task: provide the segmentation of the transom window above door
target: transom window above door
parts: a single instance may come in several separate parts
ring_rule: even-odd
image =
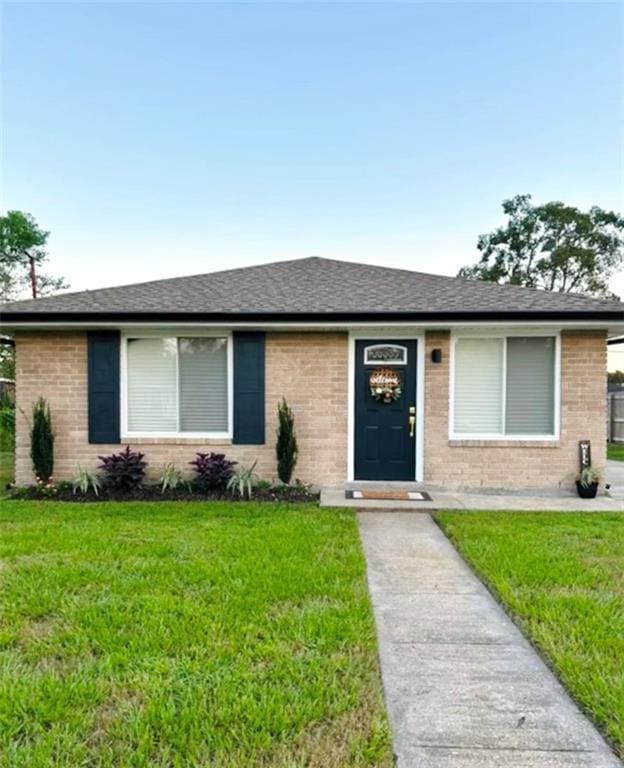
[[[130,435],[161,435],[194,434],[212,436],[228,436],[230,432],[229,356],[229,341],[227,337],[167,337],[126,338],[125,343],[125,432]]]
[[[400,365],[407,365],[407,349],[405,346],[390,344],[376,344],[365,347],[364,352],[364,364],[373,364],[382,363]]]

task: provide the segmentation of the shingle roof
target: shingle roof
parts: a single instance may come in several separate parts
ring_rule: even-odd
[[[594,313],[621,313],[624,321],[624,304],[572,294],[555,293],[506,285],[499,285],[419,272],[313,257],[217,272],[80,292],[6,304],[2,309],[3,320],[46,315],[53,318],[72,315],[84,317],[123,315],[259,315],[386,315],[440,316],[457,314],[478,316],[493,313],[567,315]]]

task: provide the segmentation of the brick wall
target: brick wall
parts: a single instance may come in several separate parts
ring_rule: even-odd
[[[562,334],[561,435],[559,442],[510,442],[448,441],[449,371],[449,333],[428,333],[426,339],[424,467],[426,483],[453,488],[544,488],[571,487],[578,469],[578,440],[591,439],[594,465],[604,466],[606,433],[606,341],[604,332],[569,331]],[[295,474],[301,480],[320,484],[343,482],[347,475],[347,333],[269,333],[266,341],[266,399],[267,443],[263,446],[237,446],[221,441],[186,439],[142,439],[131,443],[145,452],[153,474],[169,460],[183,468],[199,450],[219,450],[247,465],[258,459],[257,471],[264,479],[276,478],[275,455],[276,405],[284,395],[295,412],[300,454]],[[120,450],[118,445],[89,445],[87,439],[87,410],[86,335],[81,333],[21,333],[17,335],[17,426],[16,477],[19,484],[33,481],[29,455],[29,418],[32,402],[42,395],[50,402],[56,435],[55,454],[55,476],[60,479],[74,477],[78,466],[96,467],[98,455]],[[434,347],[443,349],[442,364],[432,365],[429,354]]]
[[[425,444],[424,451],[425,479],[429,484],[455,488],[515,488],[547,489],[572,487],[578,470],[578,440],[589,439],[592,443],[592,460],[595,465],[603,467],[606,459],[606,333],[602,331],[569,331],[561,334],[561,432],[559,441],[499,441],[495,443],[480,441],[449,441],[449,391],[450,333],[428,333],[426,337],[425,408]],[[442,364],[431,364],[430,353],[433,348],[442,348]]]
[[[168,439],[140,439],[130,443],[145,452],[153,478],[163,464],[172,461],[184,469],[197,451],[219,450],[247,465],[258,459],[257,472],[265,479],[276,479],[275,444],[277,402],[284,395],[294,412],[300,453],[295,475],[304,482],[327,483],[341,482],[346,476],[347,434],[347,335],[335,333],[266,334],[266,446],[235,446],[224,440]],[[69,332],[31,333],[21,332],[16,337],[17,362],[16,367],[17,394],[16,479],[19,484],[33,481],[29,453],[29,425],[32,403],[41,395],[49,401],[56,436],[54,476],[58,479],[70,479],[76,475],[78,465],[93,468],[97,465],[97,455],[120,450],[118,445],[89,445],[87,434],[87,347],[85,334]]]

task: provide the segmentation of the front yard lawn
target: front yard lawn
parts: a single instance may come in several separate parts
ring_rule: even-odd
[[[607,443],[607,458],[611,460],[624,461],[624,443]]]
[[[389,730],[382,702],[373,619],[364,577],[365,568],[353,515],[345,511],[321,510],[312,505],[200,503],[114,503],[86,504],[4,501],[0,513],[0,750],[3,765],[36,768],[55,766],[303,766],[390,766]]]
[[[438,522],[460,551],[516,618],[526,633],[543,652],[569,690],[613,742],[620,754],[624,756],[624,514],[581,514],[489,512],[457,513],[448,512],[436,515]]]

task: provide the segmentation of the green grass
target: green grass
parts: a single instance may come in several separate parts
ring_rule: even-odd
[[[309,506],[212,503],[125,503],[73,504],[9,501],[0,510],[0,765],[36,768],[55,766],[272,766],[287,767],[390,766],[391,760],[388,728],[381,695],[373,619],[364,576],[364,564],[353,514]]]
[[[624,461],[624,443],[607,443],[607,458],[611,460]]]
[[[0,498],[6,494],[6,485],[14,481],[14,456],[12,451],[0,451]]]
[[[489,512],[459,513],[446,512],[436,516],[441,526],[460,551],[516,618],[526,633],[549,660],[568,689],[612,741],[620,755],[624,757],[624,514],[581,514]]]

